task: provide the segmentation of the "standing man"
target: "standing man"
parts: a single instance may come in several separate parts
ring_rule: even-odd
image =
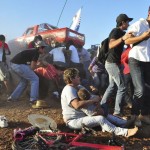
[[[134,86],[134,94],[132,108],[131,114],[136,116],[137,118],[137,123],[140,127],[142,121],[148,124],[150,124],[150,118],[148,117],[149,109],[148,105],[150,102],[148,102],[150,96],[148,96],[149,92],[149,90],[146,86],[145,88],[145,84],[150,85],[150,73],[149,68],[150,70],[150,7],[149,7],[147,19],[145,19],[141,18],[140,20],[136,22],[131,25],[128,32],[132,32],[133,34],[133,36],[125,40],[125,43],[128,44],[133,44],[133,46],[129,53],[129,60],[130,72]]]
[[[35,74],[33,70],[37,67],[37,62],[39,55],[39,54],[43,54],[45,52],[44,49],[47,45],[42,41],[39,41],[37,44],[37,48],[30,50],[25,50],[19,53],[13,58],[12,57],[11,63],[11,67],[16,74],[21,78],[19,83],[15,90],[13,92],[10,96],[9,98],[8,96],[8,101],[17,100],[19,99],[25,89],[26,89],[28,81],[30,81],[31,86],[30,97],[30,102],[32,103],[36,102],[39,96],[39,79],[37,75]]]
[[[116,28],[115,28],[110,32],[109,37],[109,52],[105,65],[105,67],[108,73],[109,77],[109,85],[107,89],[106,90],[101,102],[102,108],[103,106],[106,110],[108,109],[107,102],[112,95],[116,89],[116,85],[117,87],[117,93],[116,98],[114,111],[114,115],[120,116],[121,117],[123,116],[121,108],[121,104],[124,98],[126,90],[124,81],[123,74],[121,68],[121,56],[124,46],[124,41],[132,35],[130,33],[126,34],[125,34],[124,30],[128,30],[127,29],[129,25],[129,22],[133,20],[133,18],[129,18],[126,14],[120,14],[116,19],[116,24],[117,22]]]

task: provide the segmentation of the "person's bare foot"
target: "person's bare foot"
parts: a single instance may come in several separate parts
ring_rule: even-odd
[[[127,133],[128,131],[127,136],[128,137],[132,136],[136,134],[138,130],[138,127],[134,127],[136,128],[128,129]]]

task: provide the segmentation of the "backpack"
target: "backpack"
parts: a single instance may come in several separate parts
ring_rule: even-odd
[[[102,44],[98,47],[97,51],[97,55],[98,61],[99,61],[103,64],[105,64],[105,62],[108,56],[109,50],[109,38],[104,39],[101,43]]]

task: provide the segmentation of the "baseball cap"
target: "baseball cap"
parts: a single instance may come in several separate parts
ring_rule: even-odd
[[[150,11],[150,5],[148,11],[149,13]]]
[[[47,47],[48,45],[43,41],[38,41],[37,40],[36,45],[37,48],[42,47]]]
[[[125,14],[121,14],[116,18],[117,26],[123,21],[132,21],[133,19],[134,18],[130,18]]]

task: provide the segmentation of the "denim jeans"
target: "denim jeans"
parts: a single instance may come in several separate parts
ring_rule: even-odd
[[[124,74],[124,78],[127,92],[126,91],[125,100],[126,103],[130,102],[131,103],[133,98],[134,88],[132,80],[130,73],[126,74]]]
[[[70,128],[75,129],[81,129],[83,124],[87,126],[88,127],[92,127],[101,126],[103,131],[106,131],[112,133],[113,133],[114,131],[115,135],[119,135],[126,136],[127,134],[128,129],[122,128],[126,123],[128,121],[119,118],[112,115],[109,115],[106,117],[98,115],[99,116],[88,116],[76,119],[69,120],[67,124]],[[121,127],[116,127],[119,126]]]
[[[93,83],[96,88],[99,89],[100,93],[103,94],[104,94],[104,92],[106,89],[108,85],[108,75],[106,73],[96,72],[98,73],[94,73],[93,79]]]
[[[38,99],[39,95],[39,79],[38,77],[30,67],[30,66],[23,64],[16,64],[12,63],[11,66],[12,70],[20,77],[20,81],[18,85],[11,95],[12,100],[13,99],[17,99],[15,100],[19,99],[19,98],[22,94],[26,88],[27,86],[29,80],[31,84],[30,98],[30,101],[34,101]]]
[[[101,101],[101,104],[102,106],[107,112],[108,108],[107,102],[109,99],[113,94],[116,90],[116,85],[117,87],[117,92],[116,99],[115,103],[114,114],[118,114],[121,113],[122,109],[122,106],[121,106],[125,96],[126,90],[123,74],[121,69],[120,65],[119,65],[115,63],[110,63],[106,61],[105,67],[108,73],[109,77],[109,85],[105,92]]]
[[[150,91],[145,85],[145,84],[150,85],[150,70],[149,72],[150,66],[150,62],[141,62],[133,58],[129,58],[130,73],[131,75],[134,87],[134,94],[133,98],[131,114],[134,115],[139,115],[141,113],[143,115],[148,115],[149,107],[148,108],[150,101],[150,95],[148,95],[150,92]]]

